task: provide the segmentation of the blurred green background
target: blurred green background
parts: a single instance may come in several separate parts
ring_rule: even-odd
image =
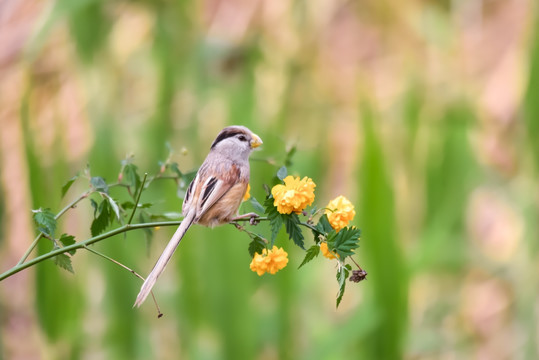
[[[296,1],[277,0],[137,1],[70,0],[47,1],[7,0],[0,3],[0,273],[15,265],[35,236],[30,209],[49,206],[55,213],[87,185],[79,180],[61,201],[61,185],[89,163],[94,174],[115,182],[125,155],[133,154],[141,172],[156,173],[168,154],[167,141],[182,171],[194,170],[203,160],[214,137],[226,125],[243,123],[264,139],[263,150],[252,155],[252,194],[262,200],[264,183],[269,183],[277,168],[259,159],[273,159],[279,166],[289,146],[298,145],[290,172],[315,179],[318,206],[343,193],[357,206],[354,224],[362,229],[361,246],[356,257],[369,273],[368,281],[349,285],[340,308],[335,310],[335,263],[321,257],[297,271],[303,255],[282,233],[277,242],[289,252],[289,266],[275,275],[259,277],[249,270],[248,237],[229,226],[212,229],[193,226],[155,290],[165,316],[157,320],[150,300],[140,310],[131,308],[141,283],[133,275],[87,252],[79,251],[73,259],[75,276],[46,262],[0,282],[0,359],[538,359],[538,310],[539,112],[539,4],[531,0],[412,0],[402,3],[386,0],[342,1],[336,0]],[[105,240],[94,247],[146,275],[175,229],[159,229],[148,249],[143,230]],[[90,237],[91,206],[86,201],[63,217],[60,230],[82,239]],[[162,211],[179,211],[181,203],[173,183],[162,182],[143,195],[142,201],[154,201]],[[40,251],[47,251],[47,241],[43,239]]]

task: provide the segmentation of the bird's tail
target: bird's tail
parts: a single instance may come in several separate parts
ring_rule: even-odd
[[[167,264],[170,260],[172,256],[186,232],[194,221],[194,211],[190,211],[184,218],[182,222],[174,234],[143,284],[134,304],[134,308],[140,306],[145,300],[151,291],[158,278],[164,270]]]

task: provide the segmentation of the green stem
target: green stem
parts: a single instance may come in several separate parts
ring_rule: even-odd
[[[100,241],[118,234],[133,230],[153,227],[176,226],[180,225],[182,221],[169,221],[165,222],[157,222],[137,224],[127,224],[103,234],[99,235],[77,243],[54,250],[23,263],[18,264],[4,273],[0,274],[0,281],[5,279],[31,266],[53,257],[73,250],[84,248],[89,245]]]
[[[147,177],[148,174],[146,173],[145,172],[143,180],[141,184],[139,192],[138,192],[135,204],[133,208],[133,210],[129,219],[128,224],[131,224],[131,222],[133,218],[139,203],[142,192],[144,188],[144,185],[146,181]]]
[[[323,234],[321,231],[311,224],[304,222],[299,222],[299,225],[301,225],[308,228],[313,231],[314,231],[319,234]],[[269,218],[267,217],[262,217],[260,216],[254,219],[256,221],[269,221]],[[248,221],[251,219],[241,219],[237,221]]]
[[[261,236],[247,229],[243,226],[240,225],[236,222],[231,222],[231,224],[235,226],[239,231],[242,231],[248,234],[251,239],[253,239],[256,237],[260,238],[261,239],[267,244],[268,242],[268,240]]]

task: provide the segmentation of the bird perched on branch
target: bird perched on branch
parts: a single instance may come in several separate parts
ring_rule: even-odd
[[[174,234],[143,284],[135,302],[134,306],[139,306],[143,303],[150,292],[156,281],[163,271],[186,232],[192,224],[198,224],[210,227],[227,223],[247,216],[238,216],[237,211],[248,188],[250,172],[249,156],[253,149],[261,145],[263,140],[244,126],[232,126],[222,129],[212,144],[208,155],[187,190],[182,207],[184,219]],[[248,218],[252,214],[247,214]]]

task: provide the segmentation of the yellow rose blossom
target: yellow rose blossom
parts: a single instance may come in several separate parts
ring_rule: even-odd
[[[327,243],[323,242],[320,245],[320,249],[322,253],[323,256],[329,259],[334,259],[340,255],[332,253],[329,249]]]
[[[275,246],[270,250],[264,249],[262,254],[256,253],[252,260],[250,265],[250,269],[255,272],[260,276],[267,272],[274,274],[278,271],[282,269],[287,266],[288,260],[288,255],[282,248],[278,248]]]
[[[250,197],[250,184],[248,184],[247,188],[242,201],[247,201]]]
[[[338,196],[338,197],[330,201],[326,208],[325,214],[327,215],[330,224],[336,231],[340,231],[343,228],[347,226],[349,222],[353,220],[355,213],[354,206],[348,199],[343,196]]]
[[[314,192],[316,185],[309,177],[304,177],[301,181],[299,177],[287,176],[284,180],[284,185],[280,184],[273,187],[271,192],[274,198],[274,206],[276,206],[278,212],[282,214],[301,213],[305,208],[313,203],[315,197]]]

